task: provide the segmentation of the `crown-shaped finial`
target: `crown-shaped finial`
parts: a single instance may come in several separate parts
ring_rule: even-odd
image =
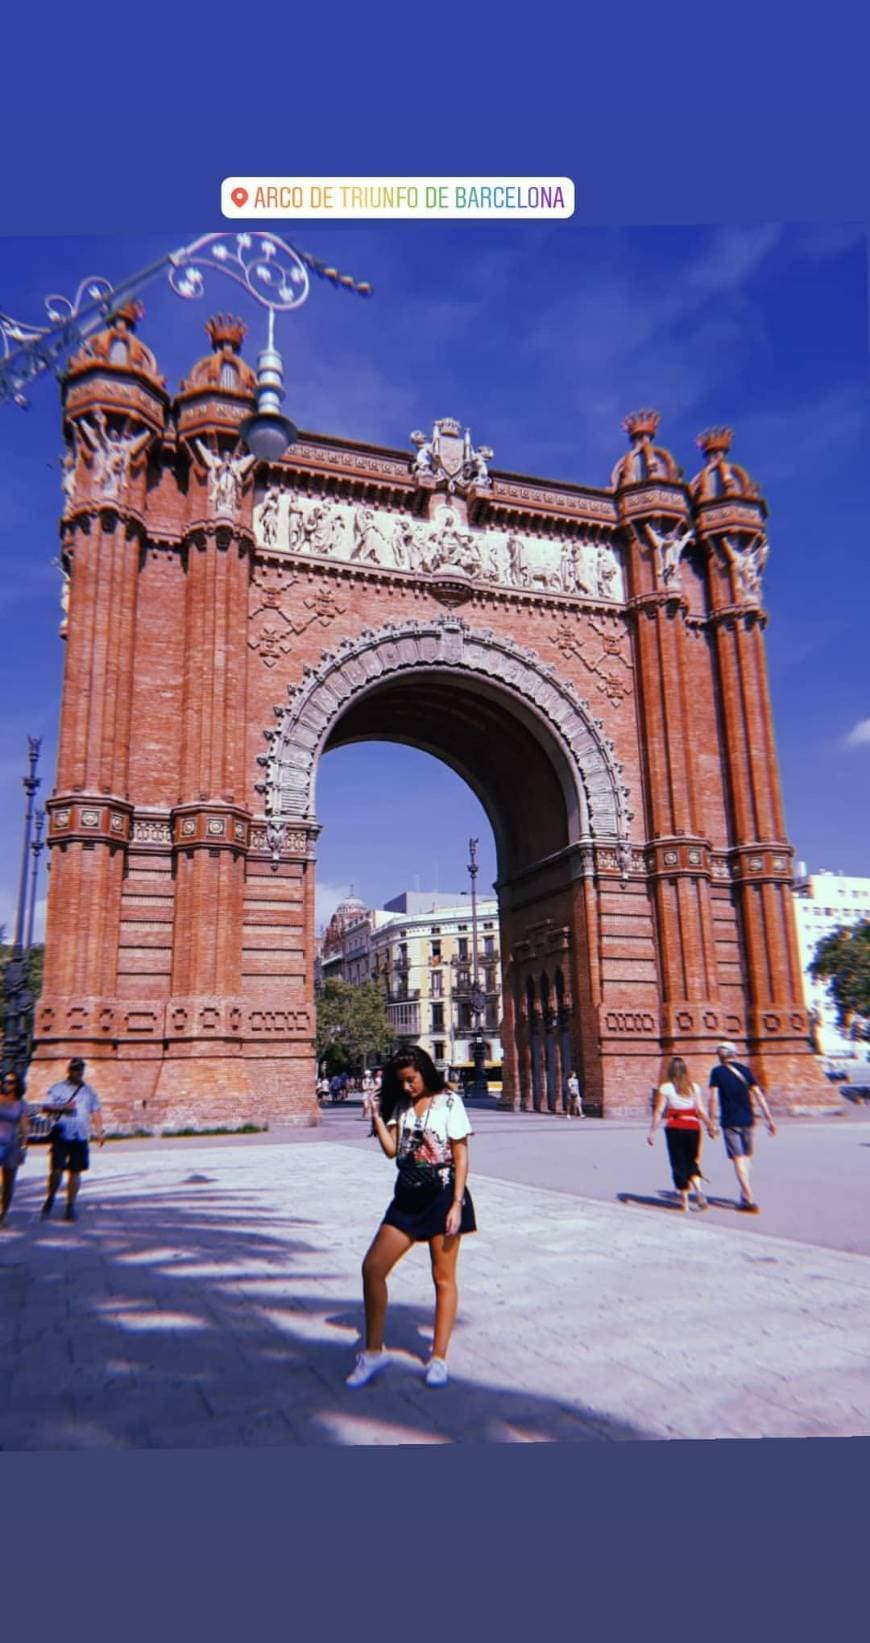
[[[209,318],[206,323],[205,328],[215,350],[218,351],[225,347],[229,347],[235,352],[239,351],[243,340],[247,333],[248,327],[240,318],[219,313]]]
[[[719,426],[709,428],[698,435],[695,444],[708,458],[718,455],[723,455],[729,452],[733,437],[733,431],[730,427]]]
[[[130,331],[134,331],[137,323],[144,317],[145,311],[144,304],[137,299],[130,299],[112,313],[109,323],[114,324],[121,320]]]
[[[650,438],[654,437],[660,422],[660,413],[653,409],[642,409],[627,415],[621,425],[633,441],[645,437]]]

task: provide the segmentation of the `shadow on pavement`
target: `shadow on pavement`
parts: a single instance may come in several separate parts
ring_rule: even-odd
[[[118,1179],[104,1202],[83,1200],[76,1225],[36,1218],[41,1195],[19,1192],[0,1245],[0,1450],[209,1447],[257,1445],[619,1440],[651,1438],[653,1434],[578,1403],[562,1402],[510,1384],[510,1361],[502,1356],[507,1343],[477,1338],[474,1361],[489,1385],[456,1376],[438,1392],[424,1387],[421,1370],[431,1337],[432,1303],[428,1263],[419,1271],[421,1304],[393,1303],[388,1320],[388,1344],[396,1356],[388,1371],[364,1389],[352,1393],[343,1384],[360,1343],[362,1296],[333,1293],[347,1282],[347,1248],[336,1239],[336,1225],[272,1212],[252,1188],[214,1190],[205,1172],[192,1172],[184,1186],[133,1192]],[[542,1368],[553,1358],[544,1340],[539,1355]],[[526,1336],[526,1375],[535,1343]]]

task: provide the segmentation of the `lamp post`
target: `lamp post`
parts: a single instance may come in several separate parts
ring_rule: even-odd
[[[472,1013],[473,1029],[473,1044],[472,1049],[474,1068],[471,1093],[475,1096],[486,1096],[488,1090],[485,1067],[485,1049],[481,1032],[481,1019],[485,1006],[485,995],[480,986],[479,971],[477,907],[476,879],[479,869],[477,861],[478,839],[470,838],[469,843],[469,861],[468,868],[471,884],[472,928],[472,983],[469,999]]]
[[[27,955],[24,945],[25,927],[28,933],[28,949],[32,938],[33,908],[27,919],[28,881],[28,858],[31,848],[35,794],[42,783],[36,774],[42,739],[28,736],[28,771],[22,779],[26,797],[25,817],[14,942],[4,977],[6,1004],[2,1061],[2,1072],[13,1070],[23,1077],[27,1063],[29,1043],[29,1014],[33,1001],[29,985]],[[33,891],[34,897],[38,858],[34,855]],[[42,812],[37,832],[40,850]]]
[[[27,404],[26,389],[40,374],[61,368],[65,358],[139,290],[165,271],[174,293],[187,300],[199,298],[204,290],[203,268],[218,271],[243,287],[269,314],[266,348],[258,355],[257,412],[239,430],[253,456],[276,461],[297,438],[297,429],[279,410],[283,396],[283,362],[274,342],[274,313],[295,310],[308,298],[310,271],[332,285],[366,297],[372,294],[372,286],[340,271],[273,234],[254,230],[240,233],[223,232],[204,235],[115,284],[100,275],[81,280],[73,299],[54,294],[45,299],[48,326],[19,321],[0,310],[0,404],[8,401],[24,408]]]

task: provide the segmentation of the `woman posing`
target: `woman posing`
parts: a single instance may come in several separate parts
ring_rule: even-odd
[[[428,1242],[436,1300],[432,1355],[425,1369],[426,1385],[439,1388],[448,1382],[447,1353],[457,1309],[456,1267],[461,1234],[477,1231],[474,1210],[466,1185],[468,1173],[468,1138],[472,1130],[461,1097],[448,1089],[427,1053],[416,1047],[396,1054],[385,1070],[379,1097],[373,1096],[373,1127],[384,1153],[398,1163],[394,1196],[363,1262],[366,1344],[346,1382],[349,1387],[362,1387],[390,1362],[383,1345],[387,1298],[387,1276],[413,1243]]]
[[[679,1195],[681,1211],[687,1212],[689,1208],[689,1190],[694,1185],[696,1192],[696,1203],[699,1210],[708,1207],[702,1184],[699,1157],[702,1122],[712,1138],[715,1129],[701,1105],[701,1087],[691,1081],[685,1061],[680,1057],[673,1057],[669,1064],[666,1081],[656,1090],[648,1142],[652,1147],[658,1122],[664,1116],[666,1140],[674,1185]]]
[[[0,1224],[4,1221],[12,1201],[17,1171],[25,1156],[29,1125],[27,1105],[23,1098],[21,1081],[16,1071],[10,1071],[3,1075],[0,1085],[0,1165],[2,1169],[2,1198],[0,1202]]]

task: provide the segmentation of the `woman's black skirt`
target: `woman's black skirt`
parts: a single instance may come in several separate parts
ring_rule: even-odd
[[[450,1180],[442,1188],[438,1195],[419,1211],[410,1210],[400,1206],[395,1196],[383,1216],[383,1223],[397,1228],[416,1241],[427,1241],[445,1233],[447,1216],[454,1198],[454,1184]],[[477,1228],[474,1208],[470,1193],[466,1188],[462,1205],[462,1217],[459,1230],[461,1235],[476,1232]]]
[[[686,1191],[692,1178],[699,1173],[698,1158],[701,1134],[700,1128],[666,1128],[665,1135],[674,1185],[678,1191]]]

